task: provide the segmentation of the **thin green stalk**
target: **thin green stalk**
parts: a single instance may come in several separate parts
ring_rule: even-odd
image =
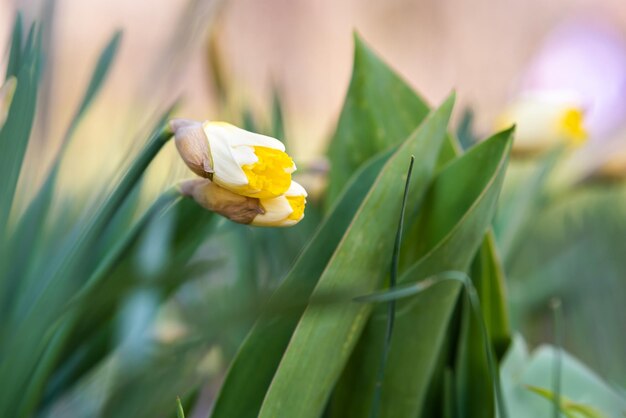
[[[185,418],[185,416],[180,397],[177,397],[176,401],[177,405],[177,418]]]
[[[396,304],[395,299],[388,302],[387,323],[385,339],[383,351],[380,362],[370,417],[377,418],[380,413],[380,405],[382,390],[382,384],[390,347],[395,318]],[[390,271],[390,280],[389,289],[395,288],[397,282],[400,250],[403,232],[405,212],[406,205],[411,176],[415,157],[411,156],[405,184],[399,222],[396,234],[392,256]]]
[[[554,341],[555,351],[553,367],[553,418],[560,418],[561,406],[561,349],[562,345],[561,328],[561,302],[559,298],[555,298],[550,301],[550,307],[553,313],[554,329]]]

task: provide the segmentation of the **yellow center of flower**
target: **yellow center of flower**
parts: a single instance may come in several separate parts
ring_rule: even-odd
[[[250,190],[249,194],[244,192],[242,194],[253,197],[262,198],[277,197],[287,191],[291,183],[291,172],[293,168],[293,161],[285,152],[272,148],[260,146],[254,146],[254,152],[258,159],[258,161],[252,164],[241,166],[248,180],[248,185],[246,189]]]
[[[286,196],[287,199],[293,211],[286,219],[291,220],[299,221],[303,217],[305,206],[306,201],[304,196]]]
[[[570,144],[575,145],[579,145],[585,142],[588,137],[588,133],[584,127],[584,116],[582,111],[577,108],[568,108],[563,114],[559,122],[559,127]]]

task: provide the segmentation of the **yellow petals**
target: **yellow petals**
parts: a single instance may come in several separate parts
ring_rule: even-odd
[[[284,152],[279,150],[261,146],[254,146],[254,153],[257,157],[258,161],[252,164],[244,165],[242,168],[248,180],[248,186],[243,190],[242,194],[261,198],[276,197],[284,193],[289,187],[291,183],[291,175],[294,165],[293,160]]]
[[[293,211],[288,217],[287,219],[292,220],[298,221],[303,218],[305,206],[306,201],[305,196],[286,196],[286,198]]]
[[[522,95],[508,105],[498,119],[497,128],[503,128],[516,124],[516,130],[515,139],[513,145],[513,151],[517,154],[534,154],[542,152],[560,145],[576,146],[584,143],[588,137],[588,133],[585,127],[585,120],[583,107],[579,99],[572,95],[565,92],[535,92]]]
[[[559,122],[559,126],[563,133],[563,136],[573,145],[580,145],[586,141],[588,137],[588,133],[584,126],[584,115],[581,109],[575,108],[567,108],[563,113]]]

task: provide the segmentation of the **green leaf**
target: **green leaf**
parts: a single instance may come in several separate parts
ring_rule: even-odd
[[[407,199],[408,195],[411,176],[415,158],[411,155],[405,186],[400,214],[400,218],[396,232],[396,236],[391,261],[389,288],[394,289],[397,282],[399,267],[399,259],[403,233]],[[376,388],[371,413],[371,417],[378,417],[380,406],[380,387],[383,378],[393,331],[393,327],[395,319],[395,312],[396,304],[394,299],[388,302],[386,330],[384,340],[384,345],[377,377]]]
[[[177,407],[176,410],[177,414],[177,418],[185,418],[185,416],[182,404],[180,398],[181,397],[177,397],[176,402]]]
[[[50,390],[61,393],[88,372],[116,348],[117,341],[113,332],[116,312],[120,311],[124,300],[136,289],[146,287],[148,282],[158,301],[164,301],[187,280],[192,278],[187,269],[187,263],[202,243],[214,230],[215,215],[199,206],[190,199],[180,199],[180,194],[175,188],[161,195],[126,234],[118,238],[116,245],[108,251],[79,294],[73,298],[69,317],[74,319],[72,331],[67,337],[66,348],[61,354],[54,378],[55,384]],[[158,272],[151,272],[142,259],[147,252],[160,259]],[[162,248],[166,251],[159,251],[155,249]]]
[[[504,131],[471,149],[468,153],[447,165],[436,178],[428,194],[419,220],[422,245],[418,250],[423,255],[418,262],[406,271],[400,279],[400,283],[414,282],[446,270],[466,270],[482,240],[492,218],[508,158],[511,140],[511,131]],[[441,350],[446,330],[456,303],[459,287],[458,283],[446,283],[432,289],[417,300],[399,302],[396,320],[396,331],[392,340],[388,367],[383,386],[382,417],[414,417],[420,413],[432,377],[438,354]]]
[[[395,73],[369,49],[369,47],[355,34],[355,39],[353,71],[351,81],[335,134],[332,139],[328,152],[331,168],[327,193],[327,204],[332,204],[337,198],[350,177],[360,166],[372,156],[404,141],[425,117],[430,110],[423,100]]]
[[[21,66],[20,63],[22,55],[22,45],[23,19],[20,11],[16,15],[11,38],[11,45],[9,53],[9,58],[6,71],[6,79],[8,79],[12,76],[17,76],[18,73]]]
[[[81,117],[92,103],[93,99],[99,91],[108,73],[112,63],[117,53],[121,39],[122,33],[121,31],[117,31],[113,36],[101,53],[92,75],[90,82],[75,116],[72,125],[77,124]]]
[[[0,131],[0,194],[2,198],[0,202],[0,238],[2,247],[6,245],[7,225],[12,206],[14,195],[33,124],[35,114],[40,76],[41,44],[39,31],[33,35],[32,47],[27,46],[23,53],[24,57],[21,66],[17,72],[17,85],[5,124]],[[0,248],[3,253],[5,248]]]
[[[122,204],[141,178],[148,165],[164,144],[172,135],[168,128],[164,127],[169,115],[169,110],[158,123],[146,145],[109,196],[86,225],[79,232],[78,236],[62,247],[58,257],[48,260],[38,280],[17,304],[8,321],[6,334],[12,338],[0,341],[0,358],[11,359],[0,363],[0,385],[8,388],[0,393],[0,415],[15,415],[14,408],[23,408],[22,411],[30,412],[35,402],[29,402],[19,406],[9,401],[25,391],[39,394],[50,369],[49,364],[56,362],[56,355],[44,357],[44,364],[37,364],[46,349],[46,345],[54,336],[69,298],[77,291],[83,283],[77,279],[88,277],[98,260],[94,260],[92,252],[106,228],[115,216]],[[30,379],[39,368],[44,370],[41,379]],[[3,381],[10,377],[12,384]]]
[[[559,407],[559,412],[563,413],[569,418],[576,418],[581,416],[584,418],[606,418],[606,416],[590,406],[574,402],[564,397],[557,397],[551,390],[530,385],[526,387],[532,392],[535,393],[552,402],[556,402]]]
[[[546,179],[552,171],[562,155],[564,149],[558,148],[553,150],[537,162],[519,163],[513,167],[517,169],[511,171],[503,188],[503,198],[494,223],[494,228],[499,248],[501,248],[505,265],[510,267],[512,259],[516,256],[521,234],[533,221],[544,203],[545,197],[545,187]]]
[[[610,386],[579,361],[564,351],[558,354],[553,346],[540,346],[533,353],[529,353],[523,338],[519,335],[514,338],[513,343],[502,364],[501,373],[505,396],[512,418],[551,417],[553,396],[552,385],[555,356],[561,355],[562,382],[561,393],[562,412],[566,412],[578,418],[582,416],[593,417],[621,417],[626,413],[626,396]]]
[[[421,163],[415,167],[411,188],[414,196],[407,209],[408,214],[420,202],[433,174],[438,154],[446,135],[446,130],[454,100],[452,96],[438,109],[430,114],[419,127],[392,156],[385,166],[365,199],[321,277],[312,298],[345,292],[349,294],[360,294],[370,292],[379,286],[387,271],[389,256],[393,247],[394,237],[389,231],[394,229],[402,201],[404,163],[412,153]],[[266,396],[259,417],[285,416],[317,417],[322,411],[333,387],[350,355],[371,310],[370,306],[361,306],[351,303],[344,303],[329,307],[309,306],[305,311],[293,335]]]
[[[458,408],[462,416],[494,416],[494,392],[484,389],[493,385],[481,335],[481,330],[476,318],[469,314],[470,307],[464,302],[460,336],[456,349],[456,388]],[[510,328],[504,288],[505,280],[503,269],[497,254],[493,235],[490,231],[485,238],[480,249],[473,262],[470,271],[470,276],[480,299],[482,313],[490,338],[489,342],[499,359],[503,356],[510,342]]]
[[[257,417],[264,397],[284,352],[312,291],[354,215],[391,153],[385,152],[365,164],[354,176],[291,270],[274,294],[268,304],[268,310],[274,309],[279,310],[285,306],[291,306],[290,310],[278,316],[269,312],[260,317],[240,348],[231,366],[216,402],[212,417]]]
[[[62,141],[62,145],[56,156],[49,173],[45,176],[45,181],[19,220],[17,225],[10,238],[10,245],[7,249],[7,259],[14,261],[6,266],[10,269],[7,273],[9,278],[19,277],[23,278],[11,288],[5,295],[5,309],[9,309],[19,292],[19,288],[25,285],[28,268],[32,269],[34,263],[31,259],[38,255],[37,246],[42,244],[42,232],[53,196],[56,181],[64,151],[73,135],[80,121],[97,93],[100,89],[118,48],[121,33],[117,32],[103,51],[93,72],[91,80],[82,101],[71,122]]]

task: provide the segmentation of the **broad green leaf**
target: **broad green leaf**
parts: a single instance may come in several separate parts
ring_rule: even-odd
[[[256,417],[260,409],[263,399],[282,356],[301,315],[305,308],[306,302],[355,213],[390,155],[386,152],[374,158],[356,173],[337,202],[269,302],[267,306],[279,308],[289,303],[294,309],[279,315],[265,313],[260,317],[240,348],[231,366],[216,402],[212,417]]]
[[[361,206],[321,277],[312,298],[346,292],[355,295],[370,292],[380,285],[387,272],[395,235],[390,233],[397,224],[402,198],[404,170],[411,154],[421,163],[415,166],[411,184],[412,198],[409,205],[413,208],[419,204],[433,174],[438,154],[446,135],[446,130],[454,100],[452,96],[438,109],[430,114],[413,134],[403,143],[386,164]],[[311,305],[305,311],[293,335],[267,393],[259,417],[285,416],[316,417],[322,412],[330,393],[349,357],[371,310],[370,306],[359,306],[353,303],[343,303],[328,307]]]
[[[476,318],[469,314],[469,307],[464,300],[461,330],[456,350],[455,377],[458,409],[462,416],[493,416],[495,412],[494,393],[485,389],[493,384],[490,374],[479,325]],[[483,242],[481,247],[472,264],[470,271],[470,276],[478,294],[481,304],[482,313],[490,338],[490,343],[497,356],[501,358],[504,354],[510,342],[510,328],[504,288],[505,282],[504,272],[496,251],[494,238],[492,233],[488,233]]]
[[[551,346],[541,346],[530,354],[522,337],[518,335],[514,339],[513,343],[503,362],[501,370],[502,381],[506,399],[511,418],[522,418],[547,417],[551,416],[553,408],[552,401],[548,400],[529,389],[529,387],[540,388],[542,392],[552,394],[552,388],[554,359],[556,354],[555,348]],[[597,416],[612,417],[620,417],[626,415],[626,395],[614,389],[595,374],[579,361],[566,352],[560,351],[562,377],[561,400],[569,403],[567,410],[581,417],[581,405],[586,414],[593,413]]]
[[[506,166],[511,140],[511,130],[497,134],[474,148],[444,168],[436,178],[425,200],[423,211],[420,216],[420,234],[423,244],[422,257],[414,266],[408,269],[400,279],[400,283],[413,282],[446,270],[458,270],[463,271],[467,269],[491,222]],[[458,297],[459,285],[455,283],[445,283],[433,289],[414,301],[404,301],[398,304],[396,327],[390,351],[388,368],[383,382],[382,417],[414,417],[420,413],[432,376],[438,353],[441,349],[447,327]]]
[[[350,177],[364,162],[374,155],[404,141],[425,117],[429,110],[427,106],[403,80],[372,52],[359,36],[355,35],[353,71],[351,81],[335,134],[332,139],[328,152],[331,168],[327,193],[327,204],[332,204],[337,198]]]
[[[510,131],[499,134],[471,149],[468,153],[444,166],[435,179],[425,199],[414,229],[407,236],[406,241],[419,241],[411,246],[413,260],[419,260],[407,269],[399,280],[401,284],[411,283],[447,270],[463,270],[467,268],[490,223],[508,155]],[[383,386],[381,416],[418,416],[433,377],[439,353],[443,351],[447,327],[458,296],[459,283],[448,282],[440,284],[426,292],[417,300],[398,302],[394,334]],[[357,353],[338,386],[344,395],[334,397],[332,417],[368,417],[376,382],[375,371],[371,359],[379,356],[383,332],[385,317],[376,310],[366,329],[367,334],[359,344]]]

